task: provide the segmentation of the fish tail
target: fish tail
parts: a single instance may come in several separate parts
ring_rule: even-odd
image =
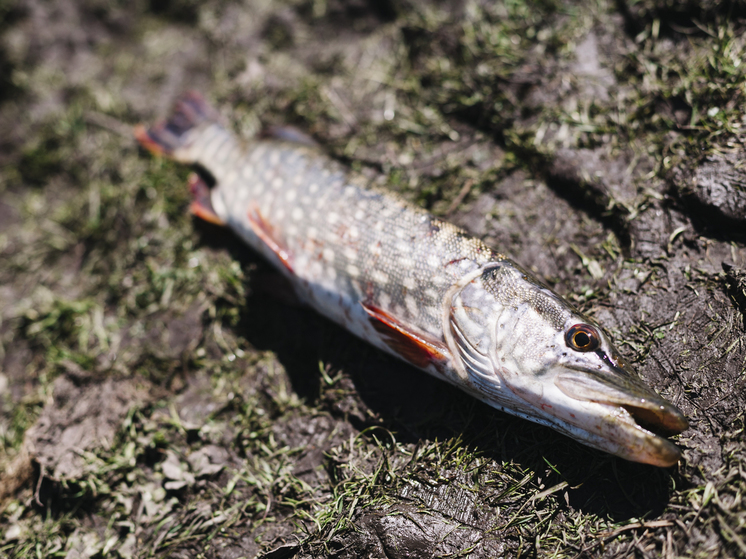
[[[221,126],[218,112],[209,105],[201,95],[195,92],[188,92],[178,99],[171,115],[168,119],[148,128],[142,125],[135,126],[135,137],[142,146],[153,154],[172,158],[185,163],[191,163],[198,162],[206,146],[204,146],[205,135],[211,137],[228,135],[227,131]],[[207,134],[210,127],[215,127],[214,134]]]

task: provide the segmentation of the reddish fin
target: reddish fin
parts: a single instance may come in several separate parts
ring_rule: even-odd
[[[203,179],[197,173],[191,173],[188,179],[189,186],[193,199],[190,206],[190,212],[194,215],[205,221],[222,226],[226,224],[215,212],[211,202],[210,189]]]
[[[404,360],[420,368],[425,368],[431,364],[448,360],[449,353],[445,344],[415,332],[405,326],[397,319],[385,311],[371,305],[361,303],[364,309],[369,315],[371,324],[379,333],[383,335],[388,346]]]
[[[172,114],[167,121],[159,123],[147,130],[143,125],[136,126],[134,132],[136,138],[143,147],[155,155],[174,156],[174,152],[185,143],[187,132],[204,122],[219,122],[219,115],[204,99],[201,95],[195,92],[188,92],[179,98],[175,105]]]
[[[291,262],[291,254],[285,245],[276,239],[276,234],[270,224],[264,218],[261,214],[256,204],[252,203],[249,207],[247,214],[249,224],[254,233],[272,250],[290,272],[294,272]]]

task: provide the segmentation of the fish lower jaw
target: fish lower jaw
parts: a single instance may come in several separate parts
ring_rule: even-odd
[[[573,409],[553,416],[550,421],[554,428],[587,445],[633,462],[643,463],[659,467],[670,467],[676,464],[682,455],[680,449],[668,439],[649,430],[637,423],[632,414],[622,407],[617,405],[590,402],[585,405],[583,410]]]
[[[584,402],[562,398],[553,402],[551,398],[538,397],[534,400],[518,397],[511,393],[512,398],[496,399],[474,394],[480,399],[493,407],[510,414],[550,427],[587,446],[633,462],[643,463],[659,467],[670,467],[676,464],[682,455],[680,449],[668,439],[653,432],[638,424],[632,414],[619,405]]]

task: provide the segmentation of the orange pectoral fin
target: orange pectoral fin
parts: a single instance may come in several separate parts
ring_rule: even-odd
[[[449,352],[445,344],[416,332],[404,325],[397,319],[385,311],[371,305],[361,303],[364,309],[370,317],[370,321],[373,326],[383,337],[389,348],[406,361],[415,366],[423,369],[434,363],[445,362],[449,357]]]
[[[292,261],[291,254],[287,247],[277,239],[274,230],[261,214],[256,204],[252,203],[249,207],[247,214],[249,224],[252,230],[279,259],[282,263],[290,272],[294,273],[291,261]]]
[[[223,221],[215,212],[212,205],[210,195],[210,188],[200,176],[195,173],[191,173],[188,180],[189,187],[192,194],[193,199],[190,206],[190,212],[194,215],[207,222],[222,226],[226,225]]]

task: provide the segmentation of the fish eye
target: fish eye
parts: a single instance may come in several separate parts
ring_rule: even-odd
[[[600,343],[600,336],[597,330],[593,326],[586,324],[577,324],[568,329],[565,338],[567,346],[576,351],[583,352],[593,351],[599,347]]]

